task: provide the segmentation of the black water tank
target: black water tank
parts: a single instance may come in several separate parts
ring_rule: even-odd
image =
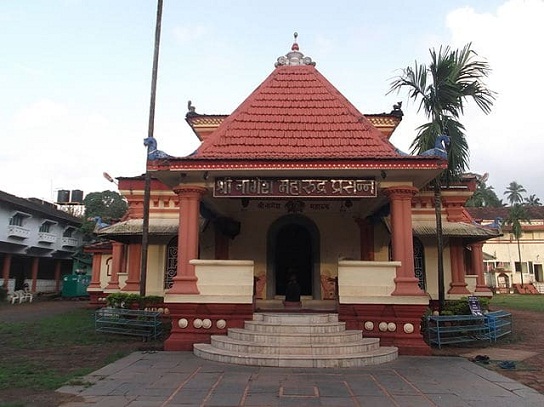
[[[62,204],[70,202],[70,191],[68,190],[59,190],[57,196],[57,203]]]
[[[71,195],[71,202],[74,203],[79,203],[79,204],[83,203],[83,191],[81,190],[72,190]]]

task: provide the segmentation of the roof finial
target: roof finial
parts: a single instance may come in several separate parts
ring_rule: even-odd
[[[297,32],[294,32],[294,42],[291,48],[292,51],[299,51],[299,47],[297,42],[298,34]]]
[[[299,46],[297,42],[298,37],[298,33],[294,31],[294,42],[291,48],[291,52],[288,52],[286,56],[282,56],[278,58],[275,64],[276,67],[280,66],[289,65],[310,65],[315,66],[315,64],[310,57],[305,57],[299,50]]]

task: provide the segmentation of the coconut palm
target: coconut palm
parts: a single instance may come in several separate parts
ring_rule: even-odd
[[[497,196],[492,186],[487,186],[485,182],[479,182],[476,189],[473,194],[471,198],[466,202],[465,206],[474,207],[499,207],[503,206],[502,202]]]
[[[526,192],[525,188],[520,184],[519,185],[516,181],[512,181],[507,188],[503,195],[507,195],[507,199],[508,201],[511,205],[524,203],[523,202],[524,200],[522,194]]]
[[[517,244],[519,261],[521,270],[521,285],[524,286],[523,273],[522,260],[520,244],[520,239],[523,233],[522,228],[522,222],[526,222],[531,223],[527,212],[524,206],[520,203],[516,203],[512,206],[511,206],[508,212],[508,217],[506,218],[504,223],[511,227],[511,233],[516,240]]]
[[[400,76],[392,81],[390,92],[407,88],[409,97],[419,102],[418,112],[422,110],[429,121],[418,128],[418,133],[411,146],[412,154],[419,154],[434,147],[437,136],[446,132],[450,138],[450,147],[448,153],[448,168],[441,177],[436,178],[434,183],[436,223],[437,229],[439,308],[443,309],[444,301],[443,246],[441,216],[441,184],[456,180],[468,167],[469,151],[465,135],[465,129],[459,120],[464,112],[464,108],[466,100],[473,100],[485,114],[489,113],[495,97],[494,93],[486,87],[483,81],[491,71],[487,62],[478,59],[470,43],[459,50],[453,50],[448,46],[430,50],[431,61],[429,65],[415,63],[414,67],[406,67]]]
[[[542,204],[539,198],[534,194],[533,194],[526,198],[524,204],[527,206],[542,206]]]

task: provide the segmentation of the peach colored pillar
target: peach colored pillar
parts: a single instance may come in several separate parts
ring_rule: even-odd
[[[39,266],[39,258],[35,256],[32,260],[31,273],[32,282],[31,283],[31,291],[36,293],[37,281]]]
[[[11,254],[5,254],[3,262],[2,277],[3,275],[3,284],[6,288],[8,287],[11,264],[12,256]]]
[[[425,295],[418,285],[418,280],[415,276],[414,268],[413,245],[412,217],[411,212],[411,202],[414,195],[418,192],[417,188],[406,186],[396,186],[384,189],[384,192],[390,201],[391,215],[391,237],[393,260],[401,262],[401,266],[397,268],[395,281],[396,287],[391,295]]]
[[[198,257],[199,223],[199,208],[201,197],[208,191],[204,187],[185,185],[180,185],[173,190],[179,197],[179,217],[178,240],[178,251],[177,274],[173,279],[173,287],[167,292],[170,294],[199,294],[194,266],[188,262]]]
[[[112,242],[112,271],[110,280],[107,285],[106,289],[120,289],[119,282],[119,274],[122,270],[123,260],[123,247],[124,247],[123,243],[117,242]]]
[[[374,261],[374,231],[373,226],[368,219],[357,219],[356,222],[359,228],[360,236],[360,260],[367,261]]]
[[[128,248],[128,274],[126,284],[121,291],[139,291],[140,287],[140,271],[141,253],[142,247],[141,243],[131,243]]]
[[[92,270],[91,281],[88,287],[89,288],[97,289],[101,289],[101,285],[100,276],[101,266],[102,254],[100,253],[95,253],[93,254],[92,263]]]
[[[448,294],[470,294],[470,291],[466,288],[467,284],[464,278],[464,267],[463,249],[462,242],[458,239],[450,239],[450,244],[451,275],[452,280],[450,284],[450,289],[448,290]]]
[[[475,291],[480,292],[491,293],[490,288],[485,284],[485,280],[483,272],[483,268],[484,264],[483,259],[483,242],[472,243],[471,246],[472,251],[471,260],[472,268],[473,272],[477,277],[477,282]]]
[[[58,292],[60,291],[60,284],[61,266],[61,262],[60,260],[56,260],[55,263],[54,275],[55,283],[55,291]]]

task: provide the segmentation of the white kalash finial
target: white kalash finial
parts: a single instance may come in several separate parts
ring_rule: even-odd
[[[309,57],[305,57],[304,54],[299,51],[299,46],[297,42],[298,34],[296,31],[294,34],[294,42],[291,48],[291,51],[286,54],[286,56],[282,56],[278,58],[276,64],[275,62],[275,67],[288,65],[292,66],[297,65],[309,65],[314,66],[317,64]]]

